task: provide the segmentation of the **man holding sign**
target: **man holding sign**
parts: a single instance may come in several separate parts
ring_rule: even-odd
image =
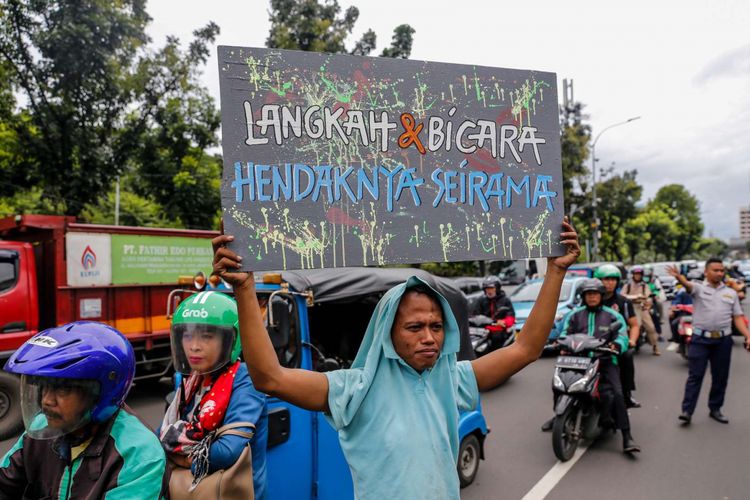
[[[224,172],[222,182],[223,223],[228,235],[214,239],[214,272],[235,287],[244,355],[256,388],[308,410],[323,411],[337,432],[353,478],[356,498],[459,498],[457,470],[459,411],[476,408],[480,390],[493,388],[538,357],[552,327],[563,277],[580,253],[576,233],[563,217],[562,181],[556,75],[546,72],[240,47],[219,47]],[[249,271],[326,268],[534,257],[549,257],[549,269],[537,302],[516,343],[473,362],[457,362],[458,325],[445,299],[415,276],[387,292],[378,303],[351,369],[322,373],[283,368],[279,363],[263,323],[251,273],[241,274],[243,261]]]
[[[257,389],[308,410],[325,412],[330,423],[337,429],[342,448],[352,473],[356,498],[459,499],[459,485],[455,470],[458,451],[458,419],[460,410],[474,409],[479,402],[479,392],[495,387],[539,357],[553,323],[561,287],[567,268],[576,261],[580,253],[577,234],[566,220],[559,240],[566,250],[562,256],[549,258],[547,274],[537,301],[516,343],[473,361],[457,362],[455,354],[459,347],[458,325],[446,300],[416,276],[387,292],[377,305],[352,368],[324,373],[282,367],[267,334],[256,295],[253,274],[243,272],[242,258],[224,246],[234,240],[231,235],[214,238],[214,272],[233,286],[239,309],[239,322],[244,358]]]

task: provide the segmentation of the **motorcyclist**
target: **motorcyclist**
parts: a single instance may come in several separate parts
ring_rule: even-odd
[[[671,341],[679,343],[680,341],[678,330],[680,317],[688,314],[685,309],[678,306],[689,306],[693,304],[693,297],[686,291],[682,285],[678,283],[676,287],[677,292],[671,302],[669,315],[670,321],[670,327],[672,334]]]
[[[479,299],[476,304],[471,316],[483,315],[493,320],[496,327],[500,327],[505,331],[511,328],[515,322],[515,311],[511,301],[502,288],[501,282],[499,278],[495,276],[488,276],[483,280],[482,287],[484,291],[484,296]],[[493,349],[501,346],[496,345],[498,339],[497,335],[493,335],[491,339],[491,348]]]
[[[644,274],[643,279],[648,285],[651,291],[652,305],[650,312],[653,324],[658,335],[658,340],[662,342],[662,330],[661,326],[662,312],[662,304],[666,299],[666,295],[663,289],[663,285],[659,279],[654,273],[652,266],[644,266]]]
[[[733,261],[731,265],[727,271],[727,276],[732,279],[744,282],[745,278],[744,273],[740,269],[740,261]]]
[[[587,332],[589,336],[598,337],[610,335],[610,327],[619,322],[619,331],[617,337],[608,345],[622,354],[628,349],[628,338],[626,334],[626,322],[623,316],[613,309],[603,304],[603,299],[605,292],[605,287],[598,278],[587,279],[581,286],[580,291],[583,298],[583,304],[567,314],[563,322],[561,339],[570,334]],[[630,425],[620,378],[617,356],[601,358],[600,365],[600,392],[602,396],[605,418],[614,412],[615,426],[622,431],[623,441],[623,452],[628,453],[641,452],[640,448],[633,439],[630,430]]]
[[[621,293],[635,304],[635,310],[640,326],[646,330],[648,342],[652,345],[654,355],[661,355],[658,345],[658,337],[650,312],[653,303],[651,298],[652,292],[648,284],[643,280],[644,272],[644,267],[636,265],[631,268],[632,279],[623,286]]]
[[[596,269],[594,277],[601,280],[605,288],[603,299],[603,305],[611,308],[621,314],[627,322],[628,340],[628,350],[620,356],[619,361],[621,381],[627,408],[637,408],[642,405],[632,397],[632,393],[635,389],[635,372],[633,354],[640,332],[638,321],[633,303],[618,292],[622,277],[622,274],[618,267],[612,264],[605,264]]]
[[[74,498],[78,499],[125,498],[158,499],[166,493],[165,455],[157,437],[123,404],[134,378],[135,360],[132,346],[120,332],[104,324],[80,321],[42,331],[24,343],[8,360],[4,370],[21,376],[21,405],[25,431],[0,462],[0,498]]]

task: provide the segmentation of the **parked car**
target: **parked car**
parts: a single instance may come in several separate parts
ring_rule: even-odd
[[[747,285],[750,285],[750,259],[746,260],[744,260],[739,262],[739,269],[743,274],[745,278],[744,278]]]
[[[284,366],[324,372],[350,366],[355,357],[372,313],[378,301],[387,290],[415,275],[427,281],[448,300],[459,324],[461,339],[459,359],[474,359],[469,333],[467,301],[453,280],[434,276],[425,271],[414,269],[356,268],[337,268],[276,273],[256,274],[258,299],[265,311],[268,332],[280,362]],[[269,430],[267,460],[269,498],[324,500],[353,500],[353,485],[349,469],[340,446],[337,433],[320,412],[308,411],[276,398],[268,398]],[[460,444],[457,471],[462,488],[474,480],[484,453],[484,443],[489,431],[480,406],[477,410],[460,413],[459,430]]]
[[[570,311],[576,307],[580,302],[578,291],[581,285],[586,278],[582,277],[566,277],[563,282],[557,308],[554,326],[550,332],[547,345],[549,346],[559,336],[563,318]],[[517,289],[510,297],[516,313],[516,322],[515,326],[518,334],[523,334],[523,327],[540,292],[543,281],[543,279],[535,279],[529,281]]]

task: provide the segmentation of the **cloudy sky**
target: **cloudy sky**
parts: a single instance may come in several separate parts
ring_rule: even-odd
[[[411,59],[557,72],[560,96],[563,78],[574,79],[575,99],[584,103],[594,135],[609,125],[640,115],[642,119],[608,131],[599,138],[596,149],[601,167],[614,164],[615,170],[637,169],[648,199],[665,183],[682,183],[700,199],[707,234],[727,239],[739,235],[738,208],[750,205],[750,4],[745,0],[648,0],[622,2],[538,0],[534,2],[486,1],[435,2],[394,0],[340,1],[343,7],[353,4],[359,8],[360,16],[350,46],[370,27],[378,34],[378,52],[389,43],[393,27],[406,22],[417,29]],[[266,0],[239,1],[217,0],[149,0],[148,9],[153,19],[149,31],[155,42],[162,43],[166,34],[176,35],[186,44],[193,30],[212,20],[222,28],[218,44],[263,47],[269,28]],[[218,73],[215,52],[202,77],[218,103]]]

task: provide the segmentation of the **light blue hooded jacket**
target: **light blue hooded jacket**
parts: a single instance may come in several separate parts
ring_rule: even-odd
[[[330,414],[325,417],[337,430],[343,451],[352,473],[355,495],[358,500],[377,499],[460,499],[459,484],[456,470],[459,442],[459,410],[474,410],[479,402],[479,391],[470,361],[457,362],[456,355],[460,341],[458,325],[446,299],[436,292],[443,312],[445,339],[438,361],[432,369],[418,373],[397,355],[391,342],[391,330],[401,298],[407,290],[418,285],[430,286],[417,277],[411,277],[408,281],[389,290],[378,303],[372,316],[362,343],[351,369],[328,372]]]

